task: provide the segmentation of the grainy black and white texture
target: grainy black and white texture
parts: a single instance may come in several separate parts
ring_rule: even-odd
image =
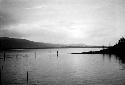
[[[0,85],[125,85],[125,55],[124,53],[125,47],[125,0],[0,0]]]
[[[121,36],[125,34],[125,23],[124,25],[125,19],[125,10],[124,12],[125,6],[125,1],[123,0],[0,0],[0,36],[3,37],[3,36],[10,37],[23,38],[35,41],[40,41],[56,43],[86,43],[94,45],[105,45],[114,44]]]

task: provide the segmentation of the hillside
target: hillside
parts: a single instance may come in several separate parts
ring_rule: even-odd
[[[52,48],[63,47],[63,45],[56,44],[52,44],[39,42],[30,41],[25,39],[21,39],[13,38],[4,37],[0,37],[0,49],[3,49],[1,50],[6,49],[35,49],[35,48],[39,49],[40,47],[40,49],[45,48]]]
[[[104,49],[99,51],[100,53],[104,53],[117,54],[124,54],[125,50],[125,38],[123,37],[121,38],[120,39],[114,46],[107,48],[109,49]]]
[[[50,43],[36,42],[24,39],[13,38],[5,37],[0,37],[0,50],[13,49],[38,49],[53,48],[102,48],[102,46],[95,46],[83,44],[52,44]]]
[[[125,55],[125,38],[123,37],[121,38],[120,38],[118,42],[113,46],[103,49],[99,51],[92,51],[79,53],[71,53],[74,54],[110,54],[121,55]]]

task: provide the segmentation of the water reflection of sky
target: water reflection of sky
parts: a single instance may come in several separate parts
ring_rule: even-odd
[[[18,83],[18,82],[22,85],[26,83],[26,73],[28,70],[30,78],[29,80],[31,85],[34,84],[43,84],[48,85],[46,84],[63,85],[75,85],[79,84],[94,85],[100,84],[98,85],[123,85],[125,77],[125,72],[124,68],[125,64],[124,63],[124,59],[119,57],[115,55],[104,55],[98,54],[92,55],[88,54],[76,55],[69,54],[72,50],[75,51],[74,49],[59,49],[58,48],[59,52],[58,58],[56,53],[57,51],[57,49],[41,49],[43,50],[38,50],[20,51],[22,52],[18,51],[6,52],[6,59],[4,62],[2,58],[0,59],[0,63],[1,69],[3,65],[2,76],[2,78],[4,82],[4,85],[8,85],[11,83]],[[3,55],[4,54],[0,53],[0,56],[3,57]],[[79,49],[76,51],[80,50],[81,51],[84,49]]]

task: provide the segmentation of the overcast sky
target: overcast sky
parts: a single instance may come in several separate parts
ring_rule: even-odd
[[[123,35],[125,35],[125,0],[0,0],[0,37],[8,37],[23,38],[35,41],[47,42],[52,43],[81,43],[95,45],[106,45],[113,44]]]

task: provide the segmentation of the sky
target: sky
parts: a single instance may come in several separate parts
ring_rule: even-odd
[[[0,37],[5,37],[22,38],[35,41],[42,42],[52,43],[63,44],[78,44],[97,45],[111,45],[117,42],[119,38],[125,35],[125,0],[0,0]]]

